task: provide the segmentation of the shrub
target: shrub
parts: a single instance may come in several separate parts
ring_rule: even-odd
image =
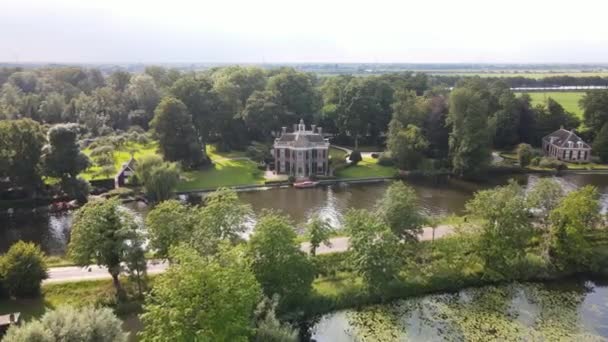
[[[40,294],[40,288],[42,280],[48,278],[46,263],[42,252],[39,247],[32,243],[27,243],[20,240],[10,248],[0,261],[0,278],[2,278],[6,289],[9,295],[16,297],[32,297]]]
[[[378,161],[378,165],[385,166],[394,166],[394,164],[395,164],[390,152],[384,152],[379,156]]]
[[[295,176],[291,175],[288,177],[288,182],[293,183],[294,183],[296,179],[295,180]]]
[[[352,268],[349,262],[350,252],[343,252],[341,253],[330,253],[317,255],[312,259],[315,267],[315,271],[317,276],[335,276],[339,272],[351,272]]]
[[[98,308],[88,307],[80,309],[76,309],[69,307],[63,307],[58,309],[45,313],[40,320],[34,320],[20,326],[11,327],[8,331],[4,339],[6,341],[21,342],[36,341],[63,341],[104,342],[119,342],[127,340],[127,335],[123,332],[121,327],[122,323],[108,308]]]
[[[355,150],[350,154],[349,159],[353,165],[357,165],[361,160],[362,162],[362,157],[360,152]]]
[[[539,166],[545,168],[551,168],[557,170],[562,170],[567,169],[567,167],[565,163],[554,158],[550,157],[544,157],[539,161]]]
[[[541,159],[540,157],[536,157],[532,158],[532,159],[530,163],[530,165],[535,166],[539,166]]]
[[[270,145],[264,144],[257,142],[252,142],[252,144],[246,148],[246,155],[251,159],[257,162],[265,162],[273,158],[270,153],[270,149],[271,149]]]
[[[380,154],[378,153],[372,153],[371,156],[372,158],[377,159],[379,158]]]
[[[527,167],[530,163],[533,156],[533,152],[532,147],[528,144],[522,143],[518,145],[517,152],[518,160],[520,167]]]
[[[108,198],[117,197],[122,199],[130,197],[134,195],[134,190],[129,188],[122,187],[120,188],[113,189],[106,193],[104,196]]]

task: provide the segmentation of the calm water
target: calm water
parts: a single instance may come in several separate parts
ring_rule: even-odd
[[[371,209],[382,195],[390,183],[377,183],[375,184],[343,184],[307,189],[284,188],[238,193],[241,200],[251,205],[257,215],[264,209],[273,209],[280,210],[289,215],[300,230],[313,213],[318,213],[329,220],[336,227],[340,226],[343,215],[348,208],[358,208]],[[0,217],[0,252],[6,251],[14,241],[22,240],[33,241],[40,244],[45,252],[51,255],[62,255],[68,242],[71,222],[71,213],[53,214],[38,212],[40,213],[15,214],[9,217]],[[418,193],[422,210],[428,215],[440,215],[459,214],[463,212],[465,204],[477,190],[503,184],[508,180],[504,177],[498,177],[492,181],[481,184],[455,180],[440,184],[429,182],[416,182],[410,183]],[[608,175],[588,174],[570,174],[556,178],[568,191],[587,184],[596,186],[602,195],[603,208],[608,207]],[[518,181],[529,186],[539,178],[534,175],[518,176]],[[129,208],[144,216],[148,209],[140,204],[129,204]],[[252,226],[256,217],[251,217]]]
[[[608,287],[591,282],[570,281],[559,285],[545,284],[519,284],[463,290],[454,294],[441,294],[403,300],[385,305],[370,306],[359,310],[345,310],[322,316],[311,329],[312,339],[319,342],[382,341],[608,341]]]

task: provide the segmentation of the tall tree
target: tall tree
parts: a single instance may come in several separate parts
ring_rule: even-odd
[[[418,97],[414,90],[401,89],[394,92],[394,101],[392,104],[392,118],[399,121],[406,128],[409,124],[421,127],[427,114],[428,109],[427,109],[425,101],[423,97]]]
[[[330,240],[332,229],[331,225],[327,219],[322,219],[318,214],[314,214],[306,226],[306,233],[309,239],[310,247],[310,255],[315,256],[317,248],[322,244],[329,246],[331,246]]]
[[[588,233],[596,229],[601,220],[599,200],[599,194],[596,188],[591,186],[586,186],[569,193],[550,214],[551,226],[551,246],[550,253],[555,264],[561,269],[579,271],[586,271],[589,264],[591,251],[591,243],[588,237]]]
[[[157,278],[153,288],[144,305],[144,312],[141,317],[145,327],[139,336],[144,340],[177,341],[249,341],[254,332],[253,319],[253,312],[261,296],[260,286],[240,250],[225,251],[212,258],[206,258],[199,255],[191,248],[184,245],[171,249],[171,259],[175,261],[168,270]]]
[[[252,133],[253,137],[263,141],[272,139],[272,133],[280,131],[281,127],[290,125],[296,121],[296,117],[287,111],[279,104],[275,93],[268,91],[254,91],[247,100],[243,111],[242,116],[248,128]]]
[[[131,78],[128,88],[128,92],[135,103],[137,109],[145,110],[145,117],[139,124],[146,130],[148,123],[152,118],[155,110],[160,100],[160,93],[153,78],[148,75],[142,74],[144,75],[138,75]]]
[[[185,243],[190,240],[194,224],[193,209],[177,200],[168,200],[160,203],[153,208],[146,216],[145,220],[150,247],[157,257],[165,259],[169,258],[169,251],[171,246],[175,246],[181,243]]]
[[[403,182],[399,181],[390,185],[383,197],[376,203],[376,212],[386,223],[391,228],[392,232],[402,240],[406,242],[418,242],[418,236],[422,233],[422,226],[426,220],[420,212],[417,196],[413,188],[406,185]]]
[[[115,199],[101,201],[97,200],[88,203],[76,212],[72,227],[71,238],[68,248],[70,257],[77,265],[85,267],[94,264],[106,267],[112,278],[118,301],[125,300],[126,294],[119,279],[123,262],[127,261],[127,256],[131,248],[138,248],[141,244],[131,242],[141,238],[136,220],[133,214],[120,206],[120,202]]]
[[[217,243],[223,239],[235,244],[241,239],[241,235],[247,230],[247,222],[252,212],[251,207],[247,204],[242,203],[239,199],[237,193],[233,190],[220,188],[206,196],[203,207],[199,209],[196,215],[194,230],[192,236],[192,243],[198,250],[202,254],[214,253],[217,248]]]
[[[398,276],[398,272],[402,264],[402,260],[400,252],[399,239],[384,222],[375,215],[365,210],[350,210],[345,217],[345,229],[349,232],[350,238],[349,249],[351,252],[350,260],[356,273],[360,275],[364,280],[369,290],[374,293],[382,294]]]
[[[41,126],[37,123],[29,119],[21,119],[23,120],[0,121],[0,156],[3,161],[0,166],[0,173],[10,178],[11,182],[28,190],[32,191],[40,188],[42,184],[40,167],[41,151],[46,139]]]
[[[488,135],[488,114],[489,108],[488,101],[484,99],[484,95],[473,88],[465,86],[466,87],[458,87],[453,90],[450,98],[450,112],[448,116],[448,122],[452,127],[452,131],[449,138],[450,150],[453,171],[460,176],[476,174],[483,170],[489,165],[490,159],[490,138]]]
[[[583,96],[579,102],[579,107],[583,108],[583,117],[585,125],[594,132],[599,132],[606,123],[608,123],[608,90],[595,90],[593,91],[589,91]]]
[[[597,134],[593,142],[592,149],[593,147],[593,153],[600,158],[600,160],[604,163],[608,162],[608,121],[601,129]]]
[[[501,279],[521,270],[517,268],[526,254],[526,244],[531,236],[532,228],[530,220],[528,207],[521,187],[511,181],[508,185],[488,190],[483,190],[476,193],[473,199],[466,203],[467,212],[472,216],[481,219],[477,250],[478,254],[484,262],[486,275],[492,279]]]
[[[88,168],[90,164],[88,157],[80,151],[79,145],[77,143],[77,125],[71,124],[66,124],[62,125],[56,125],[49,130],[47,135],[48,144],[43,147],[41,160],[45,174],[52,177],[56,177],[61,179],[63,189],[72,196],[80,200],[81,202],[86,201],[86,196],[88,193],[88,184],[84,181],[78,178],[78,174]]]
[[[215,108],[216,104],[219,100],[213,88],[213,84],[211,80],[205,77],[190,75],[182,77],[175,82],[170,89],[170,93],[185,104],[189,112],[192,116],[193,123],[203,147],[204,152],[206,144],[210,137],[211,132],[216,128],[217,114]]]
[[[399,121],[393,120],[390,124],[387,145],[392,157],[396,161],[396,165],[401,169],[406,170],[415,170],[424,157],[424,153],[427,149],[429,145],[428,141],[425,138],[421,129],[414,125],[410,124],[404,129]]]
[[[183,102],[173,97],[167,97],[162,100],[155,111],[151,126],[159,140],[159,147],[165,159],[169,161],[180,161],[187,167],[191,168],[200,166],[208,162],[203,153],[201,144],[196,133],[192,122],[192,118]]]
[[[297,117],[305,120],[305,122],[312,122],[314,113],[320,108],[320,98],[314,85],[315,80],[314,75],[300,72],[290,69],[285,69],[271,77],[268,81],[267,89],[277,94],[278,99],[278,103],[291,112]]]
[[[266,296],[280,295],[281,301],[281,306],[286,307],[302,301],[309,294],[314,276],[314,269],[311,263],[300,249],[299,245],[296,241],[296,234],[290,223],[286,217],[273,212],[264,212],[259,219],[249,242],[249,255],[252,261],[252,268],[257,279],[261,285]]]

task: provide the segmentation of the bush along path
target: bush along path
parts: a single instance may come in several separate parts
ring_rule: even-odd
[[[87,268],[83,268],[75,266],[55,267],[49,268],[48,275],[50,276],[42,283],[74,282],[91,280],[106,279],[110,277],[107,268],[95,265]],[[330,245],[323,244],[317,249],[316,254],[325,254],[347,252],[349,245],[349,237],[335,237],[330,239]],[[147,274],[157,274],[165,271],[168,265],[165,261],[151,260],[148,263]],[[435,228],[434,238],[439,239],[452,233],[455,229],[450,225],[440,225]],[[433,229],[427,226],[419,237],[420,241],[431,241],[433,238]],[[302,250],[308,253],[310,246],[310,242],[302,242],[300,246]]]

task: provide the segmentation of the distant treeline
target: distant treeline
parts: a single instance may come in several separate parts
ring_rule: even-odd
[[[518,77],[486,77],[490,81],[501,81],[507,84],[512,88],[529,87],[549,87],[572,86],[608,86],[608,77],[590,76],[583,77],[565,76],[551,76],[537,79],[517,76]],[[444,85],[452,87],[456,85],[459,81],[468,76],[456,75],[452,76],[438,75],[429,76],[431,82],[437,85]]]

